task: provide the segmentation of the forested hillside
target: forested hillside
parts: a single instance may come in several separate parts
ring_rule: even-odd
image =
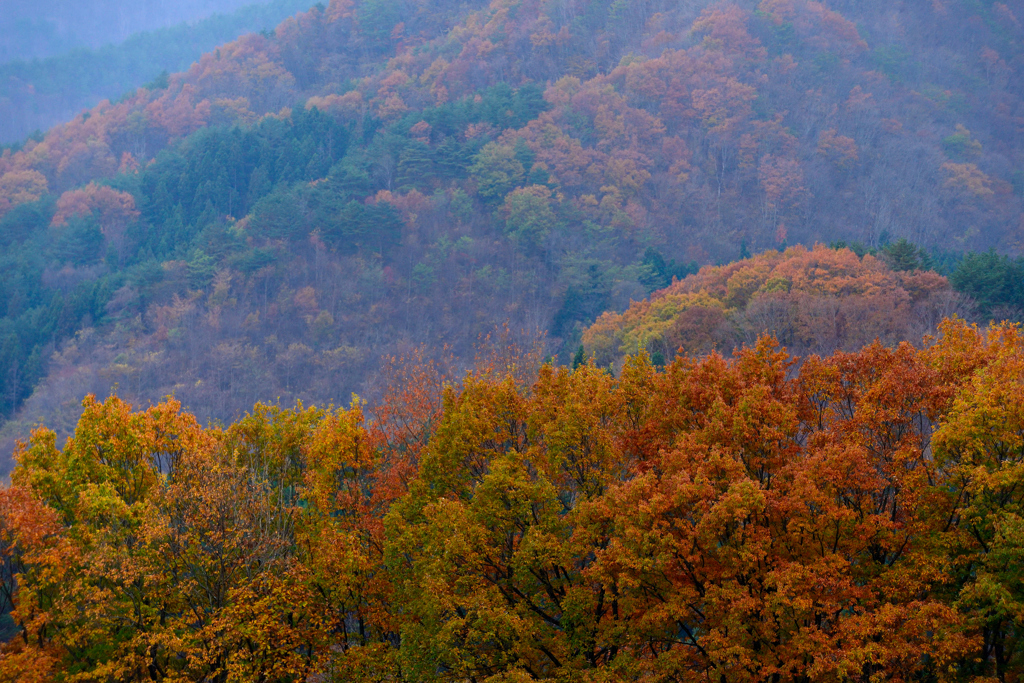
[[[313,3],[306,0],[275,0],[265,3],[248,5],[228,14],[219,14],[194,22],[132,35],[122,43],[95,48],[78,47],[46,59],[27,61],[24,53],[19,59],[0,65],[0,145],[20,142],[35,131],[44,130],[69,119],[104,100],[115,100],[144,84],[160,84],[167,73],[185,70],[204,53],[244,34],[272,29],[289,16],[309,8]]]
[[[975,309],[984,316],[1019,305],[1024,143],[1024,13],[1010,4],[964,0],[907,3],[788,0],[677,3],[654,0],[495,2],[336,0],[282,23],[273,34],[250,35],[208,53],[189,69],[113,103],[105,103],[0,156],[0,380],[0,410],[19,419],[6,427],[9,437],[40,416],[67,432],[77,419],[81,394],[111,391],[143,405],[171,392],[201,419],[232,419],[258,399],[347,402],[350,391],[373,395],[381,357],[424,344],[466,361],[476,338],[507,321],[512,329],[547,334],[547,351],[567,361],[598,314],[627,307],[705,265],[724,264],[763,250],[844,240],[870,251],[907,238],[945,269],[957,291],[990,297]],[[987,257],[1000,269],[979,267]]]
[[[0,494],[0,682],[102,681],[611,683],[620,681],[1013,683],[1024,678],[1024,252],[1024,11],[1015,3],[980,0],[330,0],[265,31],[213,48],[193,64],[0,152],[0,453],[15,453]]]
[[[14,618],[24,629],[0,651],[0,680],[11,681],[585,681],[1018,681],[1024,673],[1022,649],[1024,515],[1024,340],[1016,327],[975,328],[948,322],[939,341],[920,351],[908,343],[808,359],[799,367],[767,337],[734,357],[678,358],[659,371],[643,356],[633,357],[616,377],[594,366],[538,368],[536,350],[493,346],[473,372],[460,376],[431,363],[394,364],[381,404],[287,410],[261,405],[234,425],[204,428],[174,400],[137,413],[116,397],[100,403],[90,397],[73,439],[59,449],[54,433],[41,428],[19,452],[11,487],[0,490],[0,547],[5,609],[17,578]]]

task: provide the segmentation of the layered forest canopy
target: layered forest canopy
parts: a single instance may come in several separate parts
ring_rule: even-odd
[[[251,4],[227,14],[218,14],[198,21],[131,35],[123,42],[94,49],[80,46],[48,58],[26,61],[27,53],[20,53],[19,59],[6,63],[0,58],[0,144],[19,143],[31,134],[41,137],[42,133],[34,133],[64,122],[105,100],[114,100],[144,84],[159,85],[170,73],[185,70],[204,53],[244,34],[272,29],[287,17],[310,7],[313,3],[306,0],[274,0],[260,4]]]
[[[538,350],[495,343],[465,376],[424,361],[392,364],[382,403],[345,409],[259,406],[233,425],[204,428],[174,400],[137,413],[116,396],[101,403],[89,396],[73,438],[59,449],[54,432],[40,428],[19,452],[11,487],[0,490],[1,598],[23,630],[0,653],[0,679],[160,681],[733,681],[792,680],[1016,681],[1024,674],[1022,623],[1024,516],[1024,339],[1016,326],[996,326],[985,332],[958,322],[943,324],[941,338],[920,351],[907,343],[795,361],[766,337],[732,357],[678,358],[659,370],[643,355],[629,359],[617,377],[592,365],[538,368]]]
[[[1024,678],[1024,335],[1024,9],[998,0],[329,0],[263,31],[212,48],[186,68],[88,108],[47,132],[0,149],[0,453],[14,453],[0,497],[0,681],[487,681],[949,681],[1007,683]],[[202,3],[111,3],[60,6],[69,28],[82,9],[98,10],[78,27],[83,43],[169,15],[194,18]],[[1,19],[42,53],[57,31],[45,0],[33,11],[19,0]],[[63,90],[70,73],[61,61],[0,68],[6,88]],[[77,55],[77,87],[142,44]],[[176,55],[172,33],[151,33],[145,50]]]
[[[1024,17],[1010,3],[958,0],[916,3],[786,0],[675,3],[658,0],[333,1],[283,22],[273,33],[250,35],[209,52],[188,70],[106,103],[0,155],[0,412],[11,419],[3,434],[11,439],[42,417],[66,434],[77,421],[81,394],[111,392],[143,405],[172,393],[201,419],[232,420],[258,399],[346,403],[351,392],[375,395],[380,358],[425,343],[467,362],[475,339],[507,321],[514,330],[547,333],[547,352],[568,360],[601,312],[619,311],[707,265],[724,264],[753,253],[842,240],[868,251],[909,240],[971,299],[979,316],[1012,314],[1020,305],[1024,122]],[[902,319],[878,334],[886,341],[923,330]],[[831,347],[850,348],[871,336],[863,329]],[[901,275],[884,287],[915,297]],[[747,338],[770,327],[750,323]]]

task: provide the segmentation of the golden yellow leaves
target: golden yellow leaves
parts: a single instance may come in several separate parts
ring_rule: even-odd
[[[367,425],[359,401],[346,410],[263,406],[227,429],[202,429],[173,402],[136,413],[119,400],[89,401],[77,432],[63,450],[42,429],[21,449],[13,487],[0,492],[0,540],[24,636],[4,647],[0,680],[47,680],[74,667],[83,680],[368,680],[633,680],[641,678],[745,681],[792,675],[821,681],[863,676],[907,679],[1018,676],[1024,663],[1014,635],[1021,626],[1024,489],[1024,343],[1016,326],[980,331],[951,321],[925,350],[874,344],[860,351],[806,359],[800,367],[767,336],[728,360],[717,354],[656,367],[643,355],[628,359],[618,377],[588,364],[574,370],[545,366],[526,383],[531,352],[506,344],[457,385],[444,367],[418,358],[391,366],[385,401]],[[722,296],[737,270],[704,276]],[[1002,660],[986,655],[998,644]]]

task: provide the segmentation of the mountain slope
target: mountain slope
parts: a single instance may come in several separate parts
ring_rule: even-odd
[[[516,330],[547,331],[551,352],[572,351],[585,328],[604,310],[621,310],[692,267],[728,261],[752,250],[845,239],[875,246],[904,236],[928,248],[1018,251],[1021,232],[1024,34],[1013,11],[1002,3],[702,2],[367,2],[336,1],[284,22],[273,35],[250,35],[212,52],[158,90],[141,90],[118,104],[105,103],[0,159],[0,238],[6,249],[0,369],[7,367],[2,408],[9,416],[47,375],[21,420],[74,405],[84,390],[118,391],[141,403],[173,392],[203,419],[229,419],[259,398],[347,401],[350,392],[372,393],[379,357],[422,343],[466,357],[476,337],[507,321]]]

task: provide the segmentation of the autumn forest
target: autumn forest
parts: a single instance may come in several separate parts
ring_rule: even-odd
[[[98,42],[114,15],[152,30],[59,54],[48,3],[12,5],[0,45],[0,134],[20,137],[0,147],[0,572],[0,682],[659,681],[1024,681],[1024,109],[1024,6],[987,0],[330,0],[242,38],[309,4],[295,0],[121,6],[96,0],[96,16],[77,22]],[[66,122],[25,137],[31,122],[47,115]]]

